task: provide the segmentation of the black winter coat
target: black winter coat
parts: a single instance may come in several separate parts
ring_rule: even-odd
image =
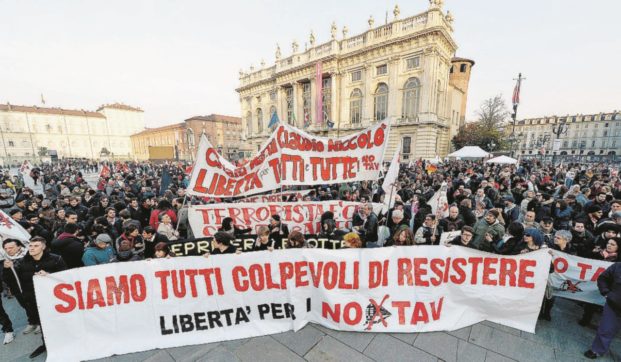
[[[24,297],[29,298],[34,298],[34,286],[33,277],[37,272],[44,271],[48,273],[53,273],[67,269],[67,266],[61,256],[45,251],[41,259],[37,261],[29,254],[28,254],[18,263],[15,266],[19,276]]]
[[[79,239],[73,236],[67,238],[66,234],[61,234],[60,238],[53,240],[51,244],[51,248],[52,252],[61,256],[69,269],[75,268],[83,266],[82,259],[83,254],[85,249],[83,242]]]

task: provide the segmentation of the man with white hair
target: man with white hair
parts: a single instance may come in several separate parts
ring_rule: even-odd
[[[397,230],[403,225],[404,225],[409,228],[409,221],[405,219],[404,215],[404,211],[401,209],[395,209],[392,211],[391,218],[390,235],[389,239],[392,240]]]

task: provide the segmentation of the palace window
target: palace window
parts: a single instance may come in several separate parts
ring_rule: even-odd
[[[9,148],[10,147],[15,147],[14,141],[8,141]]]
[[[384,120],[387,116],[387,103],[389,90],[387,85],[384,83],[379,83],[376,89],[374,100],[374,121],[380,121]]]
[[[350,120],[352,124],[361,124],[362,99],[362,92],[357,88],[352,91],[350,98]]]
[[[407,155],[409,155],[411,152],[411,137],[409,136],[404,136],[402,140],[402,154]]]
[[[326,78],[322,80],[322,104],[323,120],[324,122],[331,121],[331,78]]]
[[[411,57],[406,59],[406,69],[409,69],[407,70],[418,68],[420,64],[420,57],[416,56],[415,57]]]
[[[286,91],[286,100],[287,118],[287,122],[290,124],[295,124],[294,109],[293,87],[287,87],[285,93]]]
[[[466,72],[467,68],[467,65],[465,64],[461,64],[460,67],[460,72],[462,73]]]
[[[304,121],[303,119],[304,124],[308,124],[312,121],[311,118],[311,84],[309,83],[303,83],[303,113]]]
[[[361,70],[358,70],[351,72],[351,81],[354,82],[361,81],[362,77],[362,72]]]
[[[263,131],[263,116],[261,107],[256,109],[257,125],[257,133],[261,134]]]
[[[383,64],[376,67],[376,75],[383,75],[387,74],[387,64]]]
[[[402,118],[412,121],[415,120],[417,115],[420,101],[420,83],[418,78],[411,78],[407,80],[404,86],[403,103],[403,107]]]

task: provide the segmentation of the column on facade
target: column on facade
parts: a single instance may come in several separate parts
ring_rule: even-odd
[[[330,76],[331,76],[331,107],[330,112],[331,120],[334,124],[334,128],[340,129],[341,123],[340,125],[341,120],[338,113],[339,108],[337,103],[339,98],[337,93],[340,88],[340,76],[337,72],[332,72]]]
[[[373,122],[374,112],[374,94],[376,85],[373,81],[372,66],[367,64],[364,68],[364,75],[365,79],[363,92],[364,92],[362,116],[362,126],[365,127]]]
[[[288,122],[286,108],[286,89],[280,86],[275,86],[275,91],[274,89],[276,100],[275,99],[276,110],[277,114],[281,123],[286,125]]]
[[[434,87],[435,89],[434,82],[433,70],[435,66],[435,57],[431,49],[429,48],[424,51],[422,60],[423,62],[423,75],[422,79],[419,116],[421,121],[429,121],[431,118],[431,114],[433,111],[432,106]]]
[[[316,76],[314,75],[310,77],[310,99],[311,103],[310,108],[310,116],[311,124],[312,128],[317,126],[317,122],[316,105],[318,100],[315,98],[317,98],[316,89],[317,91],[316,82]]]
[[[303,127],[304,120],[303,107],[303,93],[302,84],[296,81],[290,83],[293,90],[293,112],[295,115],[296,122],[296,127],[301,128]]]
[[[399,66],[399,60],[396,56],[395,58],[389,60],[389,85],[388,108],[388,112],[387,114],[391,121],[400,118],[400,110],[398,106],[398,100],[399,96],[402,92],[402,85],[398,83]]]

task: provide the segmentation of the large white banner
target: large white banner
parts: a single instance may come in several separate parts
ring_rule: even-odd
[[[605,271],[613,263],[605,261],[590,259],[575,256],[557,251],[553,251],[553,257],[552,263],[555,271],[550,275],[549,282],[553,289],[553,294],[560,297],[603,305],[606,299],[599,292],[597,285],[597,279],[601,273]]]
[[[351,229],[353,217],[362,204],[358,202],[351,202],[336,200],[329,201],[287,203],[283,202],[249,203],[228,203],[197,205],[190,205],[188,212],[188,219],[193,232],[196,237],[206,237],[213,236],[221,226],[224,218],[231,217],[235,225],[241,228],[251,228],[250,234],[256,234],[260,226],[269,226],[271,215],[280,215],[282,223],[286,224],[290,231],[296,230],[306,234],[318,234],[322,231],[320,223],[322,214],[328,211],[333,212],[337,228],[344,228]],[[378,215],[382,208],[382,204],[373,204],[374,210]]]
[[[45,276],[35,276],[35,287],[49,361],[70,361],[85,360],[139,351],[244,338],[300,329],[310,321],[333,329],[362,332],[398,332],[407,333],[458,329],[487,320],[533,333],[546,284],[551,256],[545,250],[514,256],[501,256],[459,247],[417,246],[373,249],[349,249],[336,251],[315,249],[260,252],[204,257],[189,257],[109,264],[70,270]],[[77,346],[96,346],[96,348],[81,348]]]
[[[337,139],[318,137],[287,125],[279,125],[256,156],[240,167],[235,167],[223,158],[204,136],[200,140],[195,163],[187,192],[192,195],[215,197],[227,197],[246,196],[273,190],[285,185],[317,185],[377,179],[382,162],[385,147],[388,142],[390,125],[387,119],[366,130]]]

